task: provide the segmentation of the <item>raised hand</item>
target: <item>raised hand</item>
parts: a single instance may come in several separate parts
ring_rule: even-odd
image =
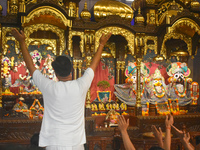
[[[166,118],[165,123],[166,127],[171,127],[173,125],[174,121],[173,117],[170,113],[169,115],[166,115]]]
[[[103,33],[99,41],[100,45],[103,45],[104,46],[110,37],[111,37],[112,33],[106,34],[106,35]]]
[[[152,124],[151,128],[154,135],[159,144],[160,147],[163,148],[163,139],[162,141],[163,137],[163,135],[162,137],[163,133],[160,127],[159,126],[159,131],[154,124],[153,126]]]
[[[129,120],[128,118],[126,123],[126,121],[124,117],[125,116],[120,116],[122,115],[118,116],[118,127],[121,132],[127,131],[128,125],[129,127]]]
[[[20,42],[21,42],[25,41],[25,37],[26,39],[24,32],[21,30],[20,32],[15,28],[11,30],[12,35],[16,38],[15,39],[19,41]]]

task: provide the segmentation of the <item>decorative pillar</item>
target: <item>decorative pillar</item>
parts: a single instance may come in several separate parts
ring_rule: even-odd
[[[86,109],[85,112],[86,110],[86,117],[91,117],[92,114],[91,109],[91,101],[90,103],[91,97],[91,93],[90,89],[89,89],[86,96],[86,107],[85,105]],[[92,57],[91,56],[87,56],[86,59],[86,67],[88,68],[90,66],[92,59]]]
[[[78,60],[78,68],[79,72],[78,77],[81,77],[82,75],[82,60]]]
[[[142,111],[141,98],[141,85],[140,87],[141,83],[141,79],[140,81],[141,77],[141,70],[140,72],[141,68],[141,64],[142,58],[136,58],[137,68],[137,88],[136,103],[136,112],[135,113],[137,116],[142,115]]]
[[[136,101],[135,112],[136,116],[141,116],[142,114],[141,96],[141,64],[144,53],[144,38],[145,34],[144,33],[140,33],[139,35],[139,32],[136,36],[135,43],[135,53],[136,57],[137,69],[137,90]]]
[[[72,79],[76,80],[77,78],[77,66],[78,68],[77,64],[77,60],[73,60],[73,64],[74,72],[74,78]]]

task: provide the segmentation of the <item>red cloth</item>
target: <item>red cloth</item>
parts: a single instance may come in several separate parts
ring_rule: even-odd
[[[91,102],[95,100],[97,97],[97,91],[101,90],[99,88],[98,86],[97,88],[97,83],[100,81],[104,80],[109,82],[110,83],[110,87],[105,90],[107,91],[111,91],[111,100],[115,100],[115,97],[113,91],[114,93],[114,88],[115,80],[113,76],[112,79],[109,80],[108,78],[109,74],[108,66],[106,66],[104,70],[103,68],[101,67],[105,65],[100,61],[100,62],[95,72],[93,81],[91,85]]]

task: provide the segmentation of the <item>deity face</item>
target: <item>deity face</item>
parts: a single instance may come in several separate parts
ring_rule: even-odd
[[[183,83],[184,81],[184,76],[182,72],[178,72],[174,74],[174,81],[177,83]]]

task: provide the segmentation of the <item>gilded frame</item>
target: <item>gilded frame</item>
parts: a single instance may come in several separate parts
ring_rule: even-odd
[[[114,35],[120,35],[124,37],[125,37],[126,41],[127,39],[128,45],[129,47],[132,55],[134,55],[135,51],[134,53],[134,46],[135,42],[134,44],[135,35],[131,32],[130,31],[120,27],[112,26],[113,27],[108,27],[99,29],[95,34],[95,52],[97,49],[99,44],[98,42],[102,34],[102,33],[106,33],[106,34],[111,32]],[[115,56],[115,52],[113,51],[111,51],[112,55]]]
[[[60,47],[59,55],[62,55],[63,52],[65,47],[65,41],[64,30],[59,28],[56,26],[55,26],[48,24],[34,24],[36,25],[31,25],[24,28],[24,32],[26,36],[27,37],[25,42],[27,43],[25,44],[28,44],[28,40],[30,36],[30,34],[31,34],[36,31],[40,30],[47,31],[52,31],[53,33],[57,33],[55,34],[59,37]]]

